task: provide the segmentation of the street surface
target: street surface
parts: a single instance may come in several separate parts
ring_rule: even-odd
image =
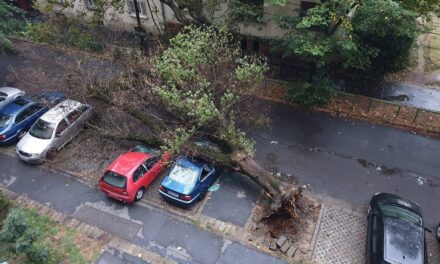
[[[416,201],[422,206],[428,226],[432,228],[440,221],[440,211],[437,203],[440,199],[440,180],[439,176],[440,166],[440,140],[422,136],[392,128],[369,124],[362,121],[338,119],[322,113],[306,113],[284,104],[273,104],[272,127],[252,132],[251,136],[256,140],[256,158],[266,168],[287,178],[291,175],[297,178],[301,185],[307,185],[315,194],[337,198],[357,205],[361,208],[366,207],[371,196],[377,192],[391,192]]]

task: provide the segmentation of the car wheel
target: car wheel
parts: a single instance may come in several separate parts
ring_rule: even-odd
[[[440,223],[437,228],[436,233],[435,233],[437,241],[440,242]]]
[[[48,150],[45,157],[47,161],[48,160],[53,160],[56,154],[57,150],[52,148],[53,149]]]
[[[27,132],[25,131],[20,131],[18,134],[18,140],[22,139],[25,135]]]
[[[142,199],[144,195],[144,188],[140,188],[136,193],[135,197],[135,201],[138,201]]]
[[[207,190],[204,190],[206,191],[202,191],[204,192],[200,194],[198,200],[201,201],[204,199],[207,193]]]

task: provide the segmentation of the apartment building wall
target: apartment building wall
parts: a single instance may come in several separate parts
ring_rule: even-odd
[[[240,33],[245,36],[260,38],[282,38],[283,32],[272,19],[273,15],[281,12],[294,15],[300,15],[301,2],[309,3],[319,1],[315,0],[304,1],[298,0],[290,0],[284,7],[270,6],[264,5],[263,10],[264,14],[261,23],[253,22],[239,25]],[[141,23],[148,31],[153,33],[157,32],[155,26],[154,22],[159,25],[165,22],[170,23],[178,23],[171,9],[167,6],[163,4],[158,0],[138,0],[141,12]],[[134,9],[133,0],[125,0],[124,10],[120,12],[110,7],[106,12],[104,19],[104,24],[115,29],[132,31],[137,24]],[[93,11],[93,0],[73,0],[71,8],[65,8],[62,13],[68,15],[74,15],[80,13],[86,13],[86,18],[90,18]],[[63,9],[62,5],[57,4],[56,0],[50,0],[53,5],[52,13],[56,13]],[[47,0],[36,0],[39,7],[43,7],[47,4]],[[224,7],[217,13],[222,16],[228,8]]]

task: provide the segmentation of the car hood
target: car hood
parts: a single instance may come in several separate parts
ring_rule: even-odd
[[[21,139],[17,145],[17,149],[24,152],[32,154],[41,154],[45,152],[48,148],[52,140],[48,139],[42,139],[36,138],[32,136],[28,133]]]
[[[162,182],[161,185],[165,187],[165,188],[175,192],[177,192],[184,195],[188,195],[193,190],[194,186],[186,185],[185,185],[174,180],[167,176],[166,176]]]

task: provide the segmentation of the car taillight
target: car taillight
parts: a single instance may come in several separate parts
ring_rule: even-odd
[[[190,196],[185,195],[187,196],[182,196],[182,198],[181,199],[185,201],[189,201],[193,198]]]
[[[165,191],[165,188],[161,185],[160,184],[159,188],[161,191]]]
[[[6,135],[0,135],[0,140],[2,140],[6,139]]]

